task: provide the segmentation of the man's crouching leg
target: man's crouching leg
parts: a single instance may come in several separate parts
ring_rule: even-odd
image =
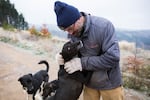
[[[100,96],[101,96],[98,90],[92,89],[93,88],[89,88],[85,86],[84,87],[83,96],[83,100],[100,100]]]
[[[122,86],[120,86],[118,87],[113,89],[107,90],[103,90],[99,91],[101,92],[101,97],[102,95],[103,100],[124,100],[124,90]]]
[[[124,90],[122,86],[120,86],[116,88],[108,90],[97,90],[90,88],[89,88],[85,86],[84,88],[83,97],[84,99],[82,100],[124,100]]]

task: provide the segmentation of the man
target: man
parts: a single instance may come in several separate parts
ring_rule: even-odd
[[[93,74],[91,78],[89,83],[85,86],[83,96],[84,100],[98,100],[101,98],[104,100],[123,100],[124,94],[122,84],[121,74],[119,65],[120,57],[120,53],[117,39],[116,38],[115,30],[113,24],[109,21],[108,20],[103,18],[90,15],[83,12],[79,12],[78,9],[71,5],[64,3],[65,2],[56,1],[54,6],[54,10],[56,14],[57,20],[57,24],[60,29],[68,32],[72,41],[82,40],[83,44],[83,48],[80,49],[81,58],[75,58],[65,64],[65,70],[70,74],[74,72],[79,70],[82,71],[82,69],[89,70],[93,71]],[[65,63],[62,57],[59,53],[56,55],[56,59],[60,65]]]

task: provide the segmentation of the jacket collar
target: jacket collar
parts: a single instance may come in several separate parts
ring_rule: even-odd
[[[85,21],[83,27],[84,29],[82,35],[80,36],[81,40],[82,38],[86,38],[88,35],[88,33],[90,25],[90,14],[86,14],[85,12],[81,12],[82,16],[86,17],[85,18]]]

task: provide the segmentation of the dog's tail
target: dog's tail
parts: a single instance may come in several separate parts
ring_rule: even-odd
[[[45,60],[40,61],[38,64],[45,64],[47,68],[46,69],[47,73],[49,70],[49,65],[47,61]]]

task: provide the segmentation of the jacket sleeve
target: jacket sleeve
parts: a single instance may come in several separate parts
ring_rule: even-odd
[[[111,68],[114,67],[118,66],[120,58],[120,53],[117,39],[116,38],[115,30],[113,25],[110,23],[109,23],[105,26],[107,26],[105,29],[105,30],[101,36],[101,34],[97,37],[101,38],[102,36],[103,38],[98,40],[99,43],[101,43],[102,54],[101,54],[98,56],[82,57],[81,60],[82,65],[83,69],[90,70],[97,70],[101,69],[106,70]]]

